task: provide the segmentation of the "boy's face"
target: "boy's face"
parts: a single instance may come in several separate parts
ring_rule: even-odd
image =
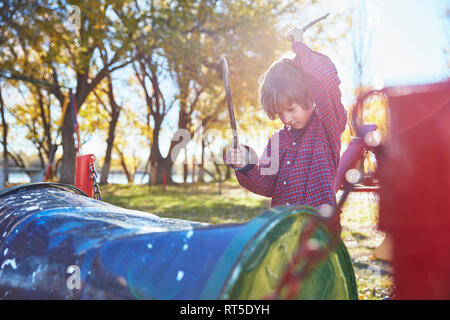
[[[307,123],[312,114],[313,108],[309,109],[304,109],[298,104],[295,103],[285,108],[282,112],[278,114],[281,120],[284,124],[289,126],[295,129],[302,129]]]

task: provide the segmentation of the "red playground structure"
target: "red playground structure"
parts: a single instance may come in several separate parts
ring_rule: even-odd
[[[375,149],[378,166],[377,176],[380,182],[380,199],[379,228],[387,233],[393,241],[393,255],[392,264],[394,271],[393,299],[450,299],[450,124],[450,81],[441,83],[402,87],[389,87],[379,91],[371,91],[361,96],[355,109],[362,108],[365,100],[375,93],[385,94],[388,100],[390,119],[390,136],[384,143]]]
[[[380,228],[390,234],[393,240],[394,295],[398,299],[450,299],[450,126],[450,82],[430,85],[392,88],[384,89],[388,97],[391,117],[391,137],[385,144],[379,163],[380,185]]]

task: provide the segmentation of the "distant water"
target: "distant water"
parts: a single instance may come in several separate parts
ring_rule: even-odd
[[[27,174],[18,172],[13,172],[9,174],[9,182],[15,184],[26,183],[30,183],[30,179]],[[111,172],[108,177],[108,183],[113,184],[128,184],[126,177],[126,175],[121,172]],[[137,172],[134,179],[134,184],[147,184],[149,181],[149,175],[147,174]],[[183,183],[183,174],[172,174],[172,180],[177,183]],[[192,182],[192,178],[191,175],[188,175],[187,182]],[[207,182],[211,180],[210,176],[205,175],[205,179]],[[98,179],[100,179],[101,174],[98,172]]]
[[[126,175],[121,172],[111,172],[108,177],[108,183],[113,184],[128,184],[128,182],[126,178]],[[146,184],[149,182],[149,178],[148,174],[138,173],[136,173],[134,180],[134,184]],[[98,179],[100,180],[101,176],[100,172],[99,174],[98,172]]]
[[[9,182],[12,183],[16,184],[21,183],[30,183],[30,179],[28,175],[24,173],[16,172],[12,172],[14,173],[9,173]]]

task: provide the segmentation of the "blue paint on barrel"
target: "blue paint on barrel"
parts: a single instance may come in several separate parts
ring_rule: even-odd
[[[247,253],[257,249],[262,240],[252,241],[278,223],[274,219],[280,212],[269,211],[247,223],[239,224],[212,225],[203,223],[159,217],[149,213],[124,209],[74,193],[64,188],[52,185],[37,185],[18,189],[0,195],[0,299],[217,299],[230,298],[230,292],[239,293],[234,282],[242,277],[240,261],[244,261]],[[72,287],[70,281],[74,280],[74,270],[79,270],[80,289]],[[348,292],[357,290],[351,287]]]

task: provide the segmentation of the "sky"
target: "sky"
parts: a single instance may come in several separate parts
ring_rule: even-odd
[[[303,12],[299,13],[302,21],[308,22],[329,11],[331,16],[347,10],[365,1],[369,25],[373,33],[373,38],[368,59],[368,72],[372,77],[370,84],[378,88],[401,85],[419,84],[442,81],[450,75],[449,68],[443,52],[444,47],[450,47],[450,22],[447,17],[447,34],[445,29],[444,16],[446,8],[450,8],[450,0],[325,0],[320,8],[314,7],[307,7]],[[343,41],[334,52],[325,48],[323,52],[329,56],[336,66],[341,80],[342,102],[346,107],[353,102],[352,54],[350,42]],[[94,137],[82,147],[84,154],[94,153],[98,159],[104,155],[104,151],[99,151],[99,143],[104,144],[103,138]],[[131,92],[127,98],[126,90],[121,90],[121,96],[130,103],[141,108],[145,108],[144,101],[136,100],[136,95]],[[124,69],[114,77],[125,79],[129,78],[130,69]],[[176,128],[177,118],[177,113],[175,109],[170,116],[170,126]],[[261,155],[266,143],[254,142],[255,150]],[[162,138],[169,140],[173,132],[167,131],[162,133]],[[168,152],[164,149],[170,143],[162,143],[162,149],[163,155]],[[142,156],[147,158],[148,150],[143,150]],[[24,147],[30,144],[23,140]],[[308,43],[308,38],[305,34],[305,43]],[[296,21],[292,26],[298,26]],[[326,33],[334,30],[325,30]]]
[[[385,86],[411,84],[419,84],[439,81],[449,76],[448,65],[445,60],[443,50],[450,40],[450,29],[446,36],[444,25],[444,15],[447,7],[450,11],[450,1],[442,0],[379,0],[381,13],[381,27],[378,34],[378,42],[374,52],[375,58],[379,55],[381,64],[380,70]],[[450,22],[447,20],[447,28],[450,28]]]
[[[373,33],[373,39],[368,59],[370,72],[373,77],[371,84],[379,88],[390,86],[421,84],[441,81],[447,78],[450,74],[448,66],[442,49],[450,46],[450,21],[447,21],[447,36],[445,31],[444,16],[446,8],[450,8],[450,1],[446,0],[365,0],[369,26]],[[351,103],[354,97],[347,91],[353,87],[352,78],[352,69],[351,64],[342,61],[342,56],[352,60],[352,53],[349,46],[343,45],[338,57],[329,51],[329,56],[335,63],[341,79],[341,91],[343,91],[343,101],[344,105]],[[328,0],[327,5],[331,13],[346,10],[364,0]]]

